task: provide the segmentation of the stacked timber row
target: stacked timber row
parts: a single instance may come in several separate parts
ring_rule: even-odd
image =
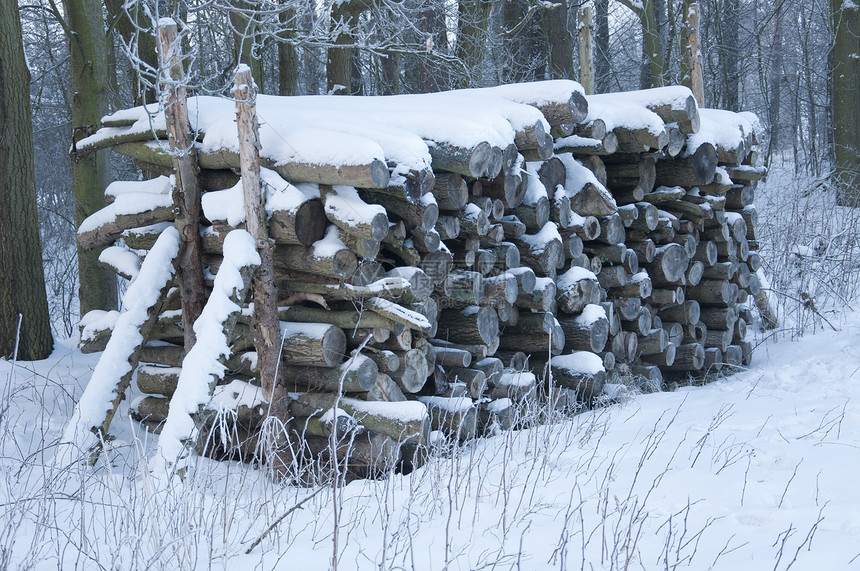
[[[248,306],[229,330],[230,354],[212,398],[212,409],[235,409],[239,438],[252,444],[260,423],[274,405],[311,454],[325,453],[332,431],[349,436],[356,450],[352,467],[359,472],[415,460],[414,451],[426,446],[432,429],[458,440],[514,426],[520,410],[550,396],[558,407],[576,407],[599,396],[607,378],[627,377],[658,390],[665,375],[702,374],[749,362],[747,297],[758,294],[754,189],[765,170],[756,165],[754,116],[698,108],[688,89],[679,87],[585,97],[575,81],[552,81],[427,95],[378,98],[260,97],[261,163],[269,236],[273,239],[285,385],[276,389],[273,404],[260,397]],[[76,145],[78,154],[109,147],[136,160],[141,169],[163,175],[143,182],[115,182],[105,191],[110,205],[83,222],[77,237],[84,248],[104,248],[101,261],[131,281],[159,234],[174,223],[172,167],[163,114],[136,107],[104,118],[104,128]],[[202,196],[201,234],[209,287],[225,260],[225,236],[245,224],[232,101],[201,97],[189,99]],[[133,415],[157,432],[174,395],[185,357],[179,295],[175,290],[166,299],[140,358]],[[93,312],[82,319],[83,351],[100,351],[110,337],[117,312]],[[343,415],[329,412],[336,402]]]

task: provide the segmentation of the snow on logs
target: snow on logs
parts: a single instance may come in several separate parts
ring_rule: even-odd
[[[355,98],[259,96],[262,179],[274,259],[284,346],[281,357],[291,430],[312,443],[333,433],[364,436],[355,462],[372,471],[383,461],[419,462],[431,428],[460,439],[484,433],[492,425],[512,427],[518,407],[547,393],[539,388],[548,370],[565,403],[594,400],[607,382],[629,382],[651,391],[667,379],[749,361],[751,350],[745,336],[755,296],[760,294],[755,236],[754,189],[766,171],[755,162],[757,120],[750,114],[698,108],[689,90],[680,86],[586,97],[577,83],[563,80],[421,95]],[[204,194],[202,230],[209,285],[223,266],[225,235],[245,225],[232,101],[199,96],[189,100]],[[82,248],[106,248],[99,260],[125,278],[134,280],[157,235],[174,220],[170,180],[165,175],[149,181],[113,183],[106,192],[109,205],[83,222],[78,235]],[[182,371],[182,325],[175,292],[167,298],[142,350],[137,388],[153,396],[136,403],[133,413],[156,431],[167,414],[164,401],[174,393]],[[172,162],[164,138],[164,116],[154,106],[117,112],[104,120],[105,127],[76,145],[78,155],[110,147],[154,172],[169,175]],[[258,383],[248,308],[236,316],[218,387]],[[111,314],[92,314],[81,321],[84,351],[102,351],[114,328]],[[238,421],[251,434],[258,422],[246,404]]]

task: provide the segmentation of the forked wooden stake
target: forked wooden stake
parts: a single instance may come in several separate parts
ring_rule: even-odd
[[[181,45],[177,38],[177,24],[171,19],[165,18],[159,21],[158,37],[161,66],[164,71],[165,113],[175,177],[175,183],[173,191],[174,205],[179,213],[175,223],[180,233],[181,245],[179,264],[179,277],[182,303],[185,349],[187,353],[192,348],[196,340],[192,325],[198,318],[206,301],[202,261],[202,248],[200,236],[201,194],[197,176],[198,170],[195,146],[189,136],[190,130],[181,50]]]
[[[702,57],[699,36],[699,2],[691,2],[688,8],[687,15],[687,39],[690,77],[691,79],[691,89],[699,107],[704,107],[704,95],[703,78]]]
[[[580,66],[580,81],[585,91],[585,93],[589,95],[594,93],[594,74],[593,51],[593,30],[592,19],[593,7],[590,2],[583,5],[579,11],[579,44]]]
[[[271,402],[278,383],[281,338],[278,316],[277,295],[273,258],[273,243],[268,234],[264,204],[266,190],[261,188],[259,151],[260,147],[256,114],[256,89],[249,66],[241,65],[236,69],[235,86],[232,93],[235,100],[240,152],[240,160],[246,219],[246,228],[254,240],[261,260],[253,275],[253,289],[254,311],[252,322],[256,350],[258,355],[259,376],[265,397]]]

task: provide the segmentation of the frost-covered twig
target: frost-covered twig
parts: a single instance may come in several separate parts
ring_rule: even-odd
[[[292,513],[300,508],[307,502],[326,489],[324,487],[320,487],[311,494],[290,508],[279,517],[254,541],[245,552],[246,554],[250,554],[266,537],[274,529],[287,517]]]

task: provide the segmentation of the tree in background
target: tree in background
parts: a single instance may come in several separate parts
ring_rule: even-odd
[[[150,88],[154,81],[153,73],[157,67],[155,35],[146,32],[149,27],[148,16],[143,6],[139,3],[126,4],[123,0],[105,0],[105,6],[110,17],[127,53],[135,53],[137,65],[130,66],[132,85],[132,98],[135,105],[154,102],[156,99],[154,90]]]
[[[852,206],[860,206],[860,6],[851,0],[831,0],[834,41],[832,53],[832,92],[834,180],[838,190],[841,203]]]
[[[550,79],[576,79],[574,60],[574,54],[575,48],[573,35],[569,27],[570,23],[569,10],[565,1],[555,7],[543,13],[544,28],[548,44],[548,75]],[[570,11],[576,17],[577,9]]]
[[[33,138],[29,97],[30,74],[26,64],[22,40],[21,25],[16,1],[2,0],[0,4],[0,199],[3,205],[0,209],[0,357],[15,356],[26,361],[45,358],[51,353],[53,346],[44,279],[36,204],[35,175],[33,156]],[[20,314],[20,335],[17,334]]]
[[[356,31],[360,15],[367,7],[365,3],[360,0],[353,0],[337,3],[331,7],[331,33],[336,36],[335,45],[328,49],[327,70],[327,90],[329,94],[352,95],[362,94],[361,82],[355,82],[354,69],[357,64],[355,60],[358,55],[353,45],[357,42]]]
[[[664,85],[664,50],[661,32],[661,19],[658,19],[658,7],[665,7],[664,0],[618,0],[635,13],[641,24],[642,34],[642,68],[640,80],[640,88],[646,88]]]
[[[259,42],[259,21],[255,14],[256,7],[254,3],[243,0],[232,0],[232,8],[229,12],[229,20],[233,37],[234,64],[244,63],[250,67],[253,78],[259,89],[263,89],[264,81],[263,61],[256,52]]]
[[[299,52],[295,44],[285,40],[294,39],[296,34],[287,27],[296,19],[296,8],[286,0],[282,0],[281,4],[284,5],[284,10],[280,13],[279,18],[282,27],[286,29],[283,33],[284,39],[278,42],[278,95],[285,96],[299,95],[299,71],[300,65]]]
[[[418,66],[417,91],[422,93],[437,92],[447,88],[449,81],[449,72],[446,65],[438,63],[430,56],[434,53],[447,55],[449,51],[447,28],[445,22],[444,8],[433,2],[421,3],[418,28],[425,45],[425,53],[418,56]]]
[[[101,118],[108,113],[110,75],[109,55],[111,50],[102,15],[103,6],[100,0],[64,0],[64,6],[71,60],[72,139],[73,143],[95,132],[101,126]],[[79,227],[83,219],[105,206],[104,191],[111,180],[110,159],[108,151],[101,151],[79,158],[73,153],[72,175],[76,204],[75,213],[76,223]],[[117,305],[116,278],[112,273],[99,265],[98,259],[100,252],[96,250],[90,251],[78,248],[80,307],[81,315],[93,309],[115,309]]]
[[[492,3],[488,0],[459,0],[457,36],[455,43],[455,55],[462,65],[462,71],[457,75],[456,88],[462,88],[481,86],[481,69],[486,53],[490,10]]]
[[[610,39],[608,9],[609,11],[609,0],[595,0],[595,26],[594,49],[595,79],[595,91],[598,93],[605,93],[610,91],[611,79],[611,58],[609,45]]]
[[[718,106],[733,111],[740,111],[740,99],[739,95],[740,79],[739,55],[741,48],[739,41],[739,34],[741,11],[741,0],[725,0],[721,9],[720,32],[719,52],[722,82],[725,87]]]

